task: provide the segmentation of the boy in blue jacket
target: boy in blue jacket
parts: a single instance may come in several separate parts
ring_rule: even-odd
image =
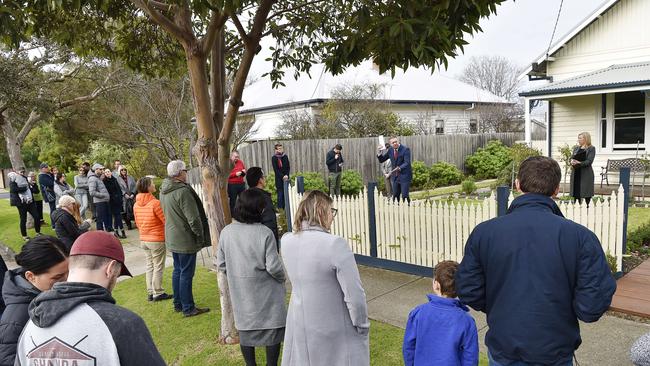
[[[403,345],[403,358],[406,366],[433,366],[478,365],[478,336],[474,319],[468,313],[469,309],[456,298],[455,279],[458,263],[451,261],[444,261],[435,266],[433,289],[435,295],[427,295],[429,302],[421,305],[412,310],[409,316],[406,328]]]

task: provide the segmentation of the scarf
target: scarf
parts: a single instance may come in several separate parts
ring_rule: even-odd
[[[278,161],[278,165],[279,169],[282,169],[282,158],[284,155],[284,153],[276,153],[275,156],[277,157]]]

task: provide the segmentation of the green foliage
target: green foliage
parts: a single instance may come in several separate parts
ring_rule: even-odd
[[[455,185],[460,183],[463,177],[462,172],[454,165],[450,164],[446,162],[438,162],[429,167],[429,173],[430,181],[434,183],[432,184],[436,187]]]
[[[353,195],[355,196],[359,194],[363,188],[363,183],[361,175],[359,172],[352,170],[343,170],[341,178],[341,193],[344,195]]]
[[[434,188],[434,186],[429,169],[424,162],[420,161],[412,161],[411,166],[412,173],[413,179],[412,177],[411,187],[414,189],[427,189]]]
[[[637,228],[633,231],[628,234],[627,239],[627,247],[629,253],[635,252],[644,255],[650,254],[650,223],[645,223]]]
[[[48,162],[50,165],[55,166],[61,171],[76,170],[78,157],[88,148],[88,143],[89,137],[81,131],[77,129],[70,121],[51,121],[35,128],[29,133],[23,145],[22,153],[25,164],[29,167],[38,167],[40,162]]]
[[[540,151],[536,149],[528,147],[526,144],[514,144],[508,149],[512,160],[501,172],[498,179],[498,185],[507,185],[512,186],[517,175],[520,166],[523,161],[530,157],[542,155]]]
[[[277,206],[277,193],[275,185],[275,177],[274,172],[269,172],[265,177],[265,183],[264,190],[265,190],[271,194],[274,205]]]
[[[500,140],[491,140],[486,147],[480,148],[473,154],[468,157],[465,162],[467,168],[474,177],[479,180],[486,179],[497,178],[507,165],[513,161],[509,150]]]
[[[610,270],[613,274],[618,272],[617,269],[617,258],[611,254],[609,250],[608,250],[606,254],[606,258],[608,266],[609,266]]]
[[[323,192],[327,193],[328,188],[323,177],[321,173],[315,172],[299,172],[294,174],[291,178],[293,184],[295,184],[295,180],[298,175],[304,177],[304,187],[305,191],[319,190]]]
[[[462,182],[462,192],[468,196],[475,192],[477,188],[475,180],[470,176]]]
[[[80,157],[79,162],[87,161],[91,164],[98,163],[102,164],[106,167],[114,168],[112,166],[114,160],[122,160],[126,161],[126,153],[122,147],[114,143],[103,140],[94,140],[90,145],[87,154]]]

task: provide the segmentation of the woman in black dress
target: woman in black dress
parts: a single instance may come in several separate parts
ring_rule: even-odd
[[[574,148],[570,161],[572,168],[570,187],[570,193],[574,200],[580,202],[584,199],[588,207],[592,197],[594,196],[594,174],[592,166],[596,153],[596,149],[591,143],[591,135],[587,132],[583,132],[578,135],[578,145]]]

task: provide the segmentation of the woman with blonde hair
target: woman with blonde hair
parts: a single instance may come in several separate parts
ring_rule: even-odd
[[[282,366],[294,366],[341,365],[358,366],[369,365],[369,349],[368,336],[370,323],[368,319],[366,299],[354,256],[345,239],[328,233],[337,211],[332,206],[332,199],[326,194],[320,191],[307,192],[297,210],[293,232],[283,235],[281,251],[287,273],[292,286],[292,292],[288,310],[282,362]]]
[[[57,237],[64,243],[68,251],[70,250],[75,240],[82,234],[90,229],[91,223],[91,219],[83,221],[80,214],[80,205],[73,196],[65,195],[60,197],[58,204],[58,208],[51,214]]]
[[[570,184],[570,196],[581,203],[584,198],[588,207],[590,202],[594,194],[594,174],[592,166],[596,153],[596,149],[591,143],[591,135],[587,132],[583,132],[578,135],[578,145],[574,147],[570,162],[572,168]]]

